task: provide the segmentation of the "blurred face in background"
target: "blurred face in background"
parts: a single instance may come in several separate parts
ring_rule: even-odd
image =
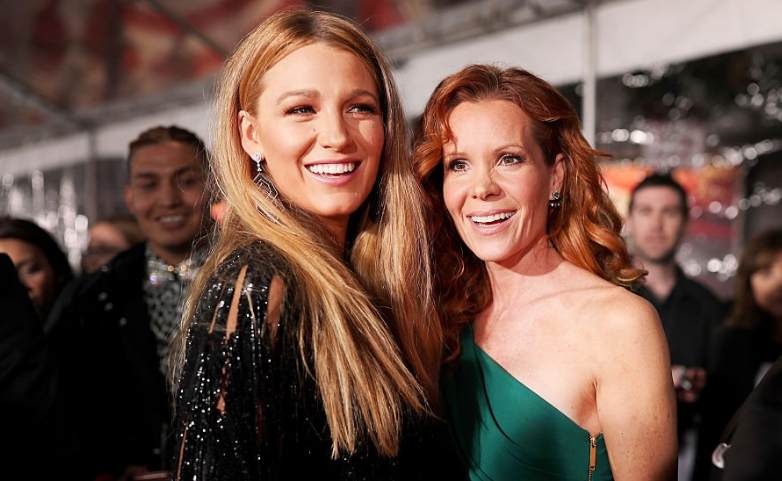
[[[782,252],[777,252],[769,264],[750,275],[750,283],[755,301],[759,308],[766,312],[778,321],[782,321]]]
[[[41,320],[45,320],[56,295],[57,281],[54,269],[43,251],[35,245],[15,238],[0,239],[0,252],[7,254],[16,268],[20,282],[26,287],[29,296]]]
[[[125,200],[129,210],[137,219],[140,229],[147,239],[150,247],[156,254],[169,263],[178,263],[189,256],[195,240],[203,231],[208,214],[208,204],[205,198],[205,175],[195,147],[176,141],[169,141],[159,144],[146,146],[137,150],[131,158],[129,167],[130,175],[129,185],[125,189]]]
[[[104,222],[100,222],[93,225],[89,230],[89,241],[86,253],[83,258],[82,265],[83,271],[86,273],[94,272],[114,258],[118,254],[132,247],[121,231],[110,223]]]
[[[635,256],[643,262],[656,263],[667,263],[673,261],[676,250],[685,232],[686,220],[682,204],[682,198],[676,190],[666,186],[649,186],[635,192],[632,210],[628,215],[626,222],[627,231],[632,242]]]

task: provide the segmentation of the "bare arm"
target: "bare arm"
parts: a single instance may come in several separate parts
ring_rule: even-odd
[[[624,293],[606,305],[606,326],[601,344],[596,396],[599,421],[603,431],[615,480],[651,481],[674,480],[676,476],[677,458],[676,410],[668,348],[661,325],[656,313],[648,303],[629,293]]]

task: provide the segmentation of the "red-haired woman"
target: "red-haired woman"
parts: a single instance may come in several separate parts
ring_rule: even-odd
[[[425,108],[423,137],[416,149],[417,170],[426,187],[431,204],[439,287],[439,304],[454,364],[445,381],[445,398],[456,441],[467,463],[473,480],[546,479],[569,480],[644,480],[673,479],[676,468],[675,402],[666,341],[654,308],[630,291],[644,274],[632,268],[620,232],[621,220],[604,191],[593,151],[580,132],[578,118],[571,106],[550,84],[521,69],[473,65],[441,81]]]

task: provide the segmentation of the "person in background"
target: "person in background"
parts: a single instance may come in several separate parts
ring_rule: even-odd
[[[704,423],[710,427],[709,434],[710,448],[714,449],[718,442],[717,438],[735,412],[765,375],[769,368],[782,354],[782,229],[774,229],[762,233],[750,239],[744,246],[734,281],[735,297],[730,314],[715,338],[715,354],[710,372],[710,398],[704,414]],[[731,455],[730,449],[725,455],[726,466]],[[780,437],[780,432],[775,432],[773,436]]]
[[[134,217],[129,215],[117,215],[99,219],[89,229],[89,239],[87,248],[82,257],[82,273],[90,273],[95,271],[106,264],[120,253],[125,251],[134,246],[144,242],[145,238],[139,227],[138,223]]]
[[[1,478],[9,480],[26,480],[61,479],[63,470],[67,472],[76,448],[72,428],[68,423],[68,415],[62,403],[56,363],[50,353],[38,315],[26,293],[27,287],[19,282],[14,265],[6,254],[0,254],[0,356],[0,451]]]
[[[633,267],[620,233],[622,221],[604,190],[595,157],[599,154],[583,138],[576,112],[553,86],[524,70],[473,64],[443,80],[429,99],[424,112],[424,135],[414,154],[418,170],[430,197],[439,289],[438,303],[451,355],[459,358],[445,378],[444,398],[456,442],[475,481],[500,481],[524,479],[669,480],[676,474],[675,403],[667,348],[660,322],[651,305],[630,291],[644,274]]]
[[[169,345],[179,329],[184,291],[205,255],[205,234],[210,227],[205,189],[207,153],[203,143],[193,132],[174,126],[158,126],[143,132],[130,143],[128,157],[128,184],[125,190],[125,201],[147,241],[120,254],[101,269],[78,279],[66,288],[51,314],[48,328],[61,368],[63,384],[80,431],[81,451],[81,471],[73,475],[73,479],[90,479],[104,475],[114,477],[153,470],[165,470],[170,454],[166,451],[171,414],[171,402],[165,380]]]
[[[410,161],[403,111],[389,66],[369,37],[350,21],[328,13],[292,9],[271,16],[244,38],[221,72],[214,110],[217,116],[212,171],[226,210],[214,246],[191,290],[183,330],[175,351],[177,393],[174,480],[275,480],[406,481],[458,478],[458,458],[438,454],[450,447],[443,425],[433,412],[437,405],[442,346],[439,321],[432,301],[423,198]]]
[[[751,481],[778,480],[782,471],[782,396],[782,357],[779,357],[735,414],[723,433],[722,442],[715,450],[712,456],[715,468],[711,481]]]
[[[73,279],[73,272],[66,256],[58,244],[50,234],[32,221],[14,218],[0,218],[0,253],[5,253],[10,257],[16,269],[19,280],[24,285],[31,300],[41,323],[45,322],[49,314],[52,305],[67,283]]]
[[[698,451],[703,451],[698,446],[697,433],[701,426],[702,408],[701,395],[707,383],[707,370],[714,332],[725,317],[725,306],[708,288],[686,276],[674,259],[688,225],[688,208],[686,191],[670,175],[651,174],[635,186],[631,194],[626,222],[626,231],[632,247],[634,265],[649,272],[640,294],[654,306],[660,317],[669,346],[674,384],[677,394],[678,431],[680,448],[679,479],[688,481],[692,476]]]

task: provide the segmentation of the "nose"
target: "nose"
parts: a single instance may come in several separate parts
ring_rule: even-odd
[[[474,178],[472,188],[472,198],[483,199],[499,194],[500,189],[494,177],[494,171],[491,169],[481,169],[479,168],[474,170]]]
[[[177,206],[182,202],[181,195],[181,188],[176,181],[171,183],[165,184],[160,188],[159,194],[159,199],[162,204],[166,206]]]
[[[650,226],[654,231],[658,231],[662,230],[663,222],[663,213],[655,211],[650,215],[650,223],[649,221]]]
[[[351,144],[352,140],[350,131],[350,127],[347,121],[339,111],[329,113],[324,111],[319,126],[320,131],[318,137],[319,144],[324,148],[339,151],[343,150]]]

